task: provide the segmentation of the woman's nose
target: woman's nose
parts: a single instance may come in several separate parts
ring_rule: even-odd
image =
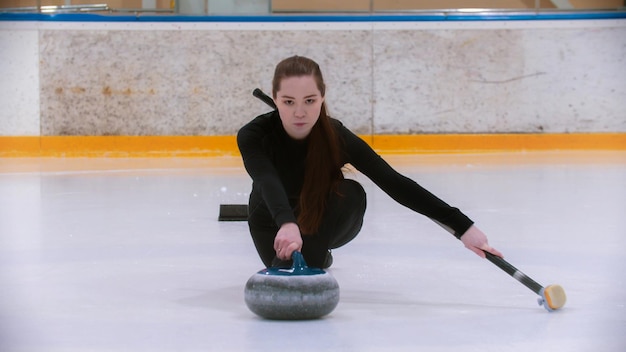
[[[302,104],[298,104],[295,109],[295,116],[298,117],[304,117],[306,114],[304,107]]]

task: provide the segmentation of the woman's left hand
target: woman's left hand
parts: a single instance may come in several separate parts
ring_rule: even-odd
[[[463,243],[465,247],[472,251],[482,258],[486,258],[486,254],[482,251],[486,251],[500,257],[503,257],[502,253],[497,250],[489,245],[486,235],[479,229],[476,226],[472,225],[461,237],[460,239]]]

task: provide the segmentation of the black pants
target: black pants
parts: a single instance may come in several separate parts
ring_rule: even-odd
[[[321,224],[317,233],[302,236],[303,242],[302,253],[309,267],[322,267],[329,249],[341,247],[356,237],[362,226],[364,214],[366,209],[366,195],[362,186],[354,180],[343,179],[338,186],[338,194],[333,194],[330,198]],[[248,221],[251,235],[258,254],[266,267],[270,267],[275,257],[274,240],[279,228],[273,222],[271,216],[264,206],[258,206],[251,209]]]

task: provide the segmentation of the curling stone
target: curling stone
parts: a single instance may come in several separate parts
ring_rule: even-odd
[[[244,292],[245,303],[251,311],[263,318],[277,320],[302,320],[319,318],[332,312],[339,302],[339,286],[334,277],[322,269],[314,268],[309,268],[300,252],[294,252],[292,256],[293,264],[292,268],[267,268],[256,273],[247,281]]]

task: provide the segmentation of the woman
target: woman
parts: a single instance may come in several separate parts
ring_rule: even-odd
[[[257,117],[239,130],[237,140],[245,167],[254,182],[249,201],[249,228],[258,253],[266,266],[288,267],[293,251],[301,251],[309,266],[327,268],[332,264],[330,249],[338,248],[353,239],[360,231],[366,206],[366,196],[361,184],[343,177],[342,167],[349,163],[369,178],[397,202],[432,219],[448,229],[469,249],[484,258],[483,249],[501,257],[500,252],[489,246],[486,236],[463,213],[447,204],[410,179],[395,171],[361,139],[336,120],[327,115],[325,101],[325,84],[318,64],[306,57],[294,56],[281,61],[276,67],[272,85],[272,96],[278,110]]]

